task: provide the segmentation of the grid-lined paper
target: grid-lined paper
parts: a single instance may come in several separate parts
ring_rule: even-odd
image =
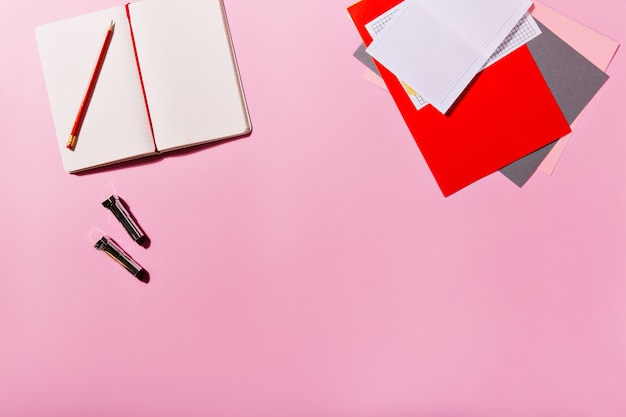
[[[405,3],[400,3],[399,5],[393,8],[366,25],[366,29],[370,35],[374,39],[380,34],[396,13],[402,9]],[[419,110],[427,105],[428,101],[420,94],[411,88],[404,87],[411,101],[417,110]]]
[[[530,14],[526,13],[515,26],[485,63],[482,69],[486,68],[541,34],[540,28]],[[396,14],[402,11],[406,4],[402,2],[366,25],[367,32],[375,39],[384,29]],[[418,110],[427,105],[428,101],[418,92],[413,94],[409,94],[415,106]]]
[[[541,31],[536,22],[528,12],[527,14],[520,20],[509,34],[491,56],[485,65],[485,68],[502,58],[541,34]]]
[[[419,92],[441,112],[445,113],[481,69],[485,63],[528,10],[530,6],[529,0],[474,0],[461,3],[451,0],[405,0],[406,6],[392,15],[393,23],[378,35],[367,49],[372,56],[397,76]]]

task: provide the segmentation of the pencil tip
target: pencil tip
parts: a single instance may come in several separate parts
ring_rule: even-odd
[[[113,30],[115,26],[115,22],[112,20],[110,24],[109,30],[112,31],[113,31]]]

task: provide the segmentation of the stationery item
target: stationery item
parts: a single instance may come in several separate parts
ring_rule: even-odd
[[[498,62],[479,73],[449,116],[445,116],[429,105],[418,111],[413,106],[397,78],[384,65],[376,64],[410,131],[444,195],[449,196],[477,180],[544,146],[569,132],[569,126],[550,91],[526,46],[522,46]],[[365,28],[366,24],[398,4],[400,0],[362,0],[347,9],[366,46],[373,40]]]
[[[539,28],[527,12],[489,58],[483,66],[484,68],[496,62],[517,48],[540,34]],[[399,14],[406,8],[407,2],[404,1],[367,24],[366,28],[371,37],[374,39],[392,22],[393,17]],[[421,109],[428,104],[427,100],[420,94],[414,90],[407,84],[403,82],[406,91],[417,110]],[[367,52],[364,44],[355,51],[354,56],[375,72],[377,72],[376,67],[371,57]]]
[[[516,25],[505,39],[487,61],[483,68],[491,65],[522,45],[540,35],[541,31],[535,21],[528,12]],[[380,74],[371,56],[367,53],[365,44],[361,44],[352,55],[365,65],[370,71],[366,71],[363,78],[385,89],[384,83],[380,78]],[[394,15],[401,10],[405,2],[402,2],[388,12],[380,16],[373,21],[368,23],[366,27],[371,37],[375,38],[391,20]],[[413,94],[409,94],[413,103],[418,110],[428,104],[426,100],[418,93],[403,84],[406,90],[413,91]],[[375,78],[372,74],[373,73],[379,77]]]
[[[521,187],[536,171],[537,167],[548,154],[558,141],[555,141],[500,169],[500,172],[517,185]],[[360,53],[365,50],[363,44],[355,51],[354,56],[367,67],[362,77],[373,84],[388,91],[371,57],[367,54]]]
[[[363,79],[373,84],[378,87],[387,91],[389,91],[388,90],[381,76],[379,74],[377,69],[376,72],[375,72],[367,68],[364,72],[362,76]]]
[[[95,248],[104,252],[121,265],[129,272],[140,280],[145,281],[146,271],[135,261],[114,241],[110,237],[105,235],[98,240],[94,246]]]
[[[540,30],[531,16],[527,11],[522,18],[518,21],[511,31],[484,64],[482,68],[486,68],[527,42],[540,34]],[[367,24],[366,28],[371,37],[374,39],[392,22],[393,17],[401,13],[410,2],[404,1]],[[364,46],[362,53],[360,49],[358,54],[364,53],[368,55]]]
[[[442,113],[447,113],[449,109],[520,20],[527,12],[531,5],[530,0],[476,0],[460,2],[456,0],[405,0],[402,8],[393,18],[390,26],[385,28],[367,48],[368,53],[400,79],[417,91],[430,103]]]
[[[491,65],[503,58],[511,52],[535,38],[541,34],[541,30],[529,12],[527,12],[514,27],[496,50],[487,61],[484,67]]]
[[[406,6],[407,2],[404,1],[366,25],[366,28],[374,40],[392,20],[393,17],[401,13]],[[425,98],[406,83],[402,81],[401,82],[404,88],[411,101],[417,110],[421,109],[428,104]],[[364,61],[369,66],[367,62],[371,63],[370,68],[377,72],[375,65],[366,49],[364,44],[363,48],[356,51],[354,56]]]
[[[596,66],[602,69],[606,68],[612,60],[619,46],[619,43],[576,21],[539,2],[535,1],[531,11],[532,15],[569,45],[583,55]]]
[[[559,140],[555,141],[500,169],[500,173],[520,188],[526,184],[526,183],[536,171],[538,167]]]
[[[114,30],[114,23],[112,20],[108,29],[97,61],[84,96],[79,108],[78,113],[71,131],[66,147],[73,151],[76,145],[80,128],[82,124],[90,101],[96,86],[97,79],[101,70]]]
[[[619,43],[563,15],[543,4],[535,1],[531,13],[565,42],[571,46],[599,68],[606,71],[619,47]],[[570,134],[558,140],[538,169],[547,174],[552,174],[572,135]],[[571,125],[573,131],[579,120],[575,120]]]
[[[542,35],[528,43],[528,47],[550,89],[567,121],[571,125],[582,111],[608,79],[608,75],[601,70],[557,36],[538,20]],[[557,142],[555,142],[499,170],[508,178],[520,187],[526,183]]]
[[[136,243],[141,244],[145,241],[146,237],[144,233],[126,207],[126,206],[120,197],[112,194],[109,198],[102,202],[102,205],[110,210]]]
[[[59,145],[65,145],[66,134],[75,117],[75,107],[89,78],[94,59],[90,53],[100,46],[102,22],[115,21],[115,32],[108,49],[106,59],[81,129],[81,137],[73,153],[60,146],[63,166],[69,173],[139,157],[247,134],[252,130],[222,0],[144,0],[41,26],[35,31]]]
[[[366,46],[362,42],[352,55],[373,72],[380,76],[380,74],[376,65],[370,55],[366,51]]]
[[[581,99],[581,94],[585,94],[585,90],[598,88],[607,75],[603,73],[607,68],[620,44],[586,27],[539,3],[535,2],[531,12],[533,16],[541,21],[543,27],[554,32],[529,44],[529,49],[551,89],[557,88],[562,93],[556,92],[555,96],[569,122],[572,118],[572,108],[568,109],[567,101],[571,101],[575,105],[584,106],[591,97]],[[571,135],[568,135],[524,157],[501,169],[502,173],[519,186],[524,185],[537,169],[550,174],[553,170]],[[365,46],[361,45],[353,55],[373,71],[366,70],[363,78],[385,89],[374,62],[365,51]],[[562,47],[551,48],[550,42],[546,42],[548,36],[558,36],[563,42]],[[571,52],[572,47],[584,57],[584,62],[574,56],[573,63],[570,57],[577,54]],[[570,87],[559,87],[555,85],[559,83],[564,84],[573,79],[578,81],[570,83]],[[578,116],[570,124],[571,130],[576,127]],[[582,76],[581,71],[590,72],[589,77]],[[579,91],[578,82],[584,84],[583,91]],[[578,74],[571,78],[568,74],[573,72]],[[582,107],[579,112],[574,109],[574,114],[582,112]],[[601,70],[595,69],[594,65]],[[373,70],[378,76],[374,75]]]
[[[606,73],[591,62],[538,21],[542,32],[542,36],[528,43],[528,47],[562,111],[568,123],[572,123],[579,115],[608,79],[609,77]]]

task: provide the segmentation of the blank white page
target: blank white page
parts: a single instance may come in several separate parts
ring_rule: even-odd
[[[73,172],[151,153],[155,150],[131,41],[130,34],[124,7],[117,7],[40,26],[36,30],[36,36],[63,165],[66,171]],[[66,144],[100,52],[109,25],[112,19],[115,23],[114,33],[78,138],[75,151],[66,149]]]
[[[250,131],[250,124],[221,0],[145,0],[130,4],[131,23],[133,30],[157,147],[163,151],[244,134]]]

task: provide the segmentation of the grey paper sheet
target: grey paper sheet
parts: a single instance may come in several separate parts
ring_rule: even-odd
[[[537,20],[539,27],[543,33],[539,36],[526,44],[566,119],[571,124],[607,80],[608,76],[583,56],[553,33]],[[521,188],[530,178],[555,144],[552,143],[501,169],[500,172]]]
[[[362,43],[357,49],[354,53],[353,56],[356,58],[368,68],[380,76],[380,73],[377,67],[370,55],[366,51],[366,46]]]
[[[607,80],[608,76],[583,56],[535,19],[542,32],[540,36],[530,41],[527,45],[535,61],[566,119],[571,124]],[[501,169],[500,172],[521,188],[527,182],[557,142],[553,142]],[[354,54],[356,58],[374,72],[379,74],[378,70],[372,59],[365,50],[365,45],[361,44]]]
[[[557,141],[555,141],[504,167],[499,170],[499,171],[515,184],[519,187],[522,187],[531,177],[555,145]]]

